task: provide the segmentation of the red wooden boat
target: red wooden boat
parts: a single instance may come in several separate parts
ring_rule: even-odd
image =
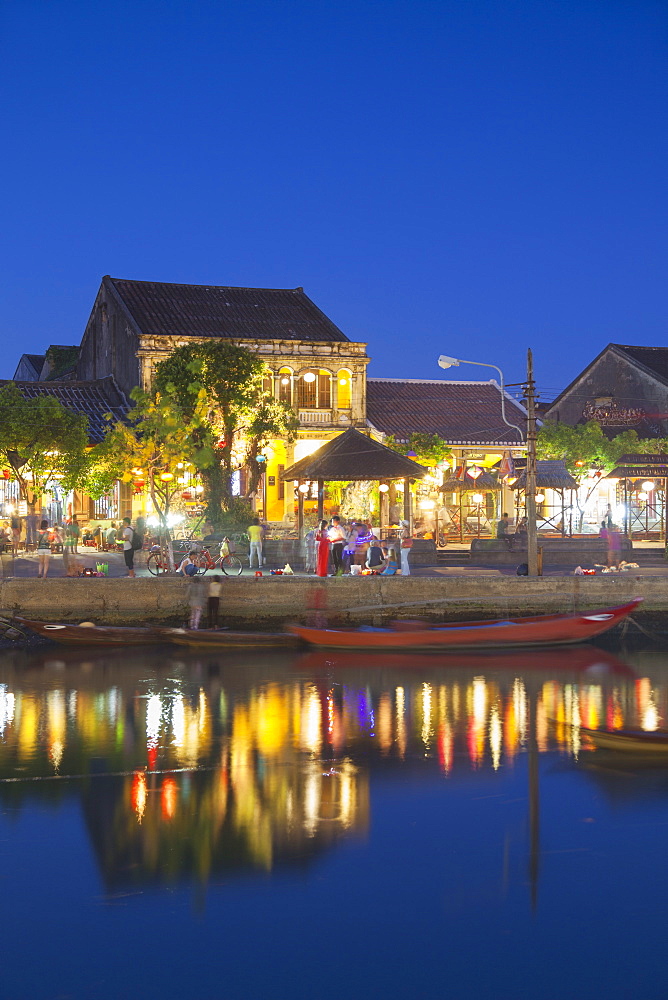
[[[426,623],[407,623],[397,622],[394,628],[319,629],[298,625],[288,625],[288,630],[310,644],[333,648],[360,649],[418,649],[441,650],[445,648],[496,648],[506,646],[533,646],[585,642],[617,625],[641,603],[642,598],[636,598],[624,605],[597,611],[558,615],[548,615],[510,619],[462,622],[433,626]]]

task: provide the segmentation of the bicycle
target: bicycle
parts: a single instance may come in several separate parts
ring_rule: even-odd
[[[197,572],[198,575],[204,575],[209,569],[220,568],[226,576],[237,576],[241,574],[243,569],[243,565],[241,559],[231,551],[230,540],[226,538],[221,542],[219,556],[213,560],[211,555],[209,546],[203,546],[202,551],[195,556],[193,560],[198,567]]]
[[[210,569],[219,567],[226,576],[237,576],[242,573],[243,567],[241,559],[231,552],[230,540],[226,538],[221,543],[218,557],[214,559],[211,555],[209,546],[203,546],[201,551],[194,556],[193,561],[197,567],[197,575],[203,575]],[[150,574],[156,576],[174,571],[170,567],[166,552],[158,546],[154,546],[147,559],[147,568]]]

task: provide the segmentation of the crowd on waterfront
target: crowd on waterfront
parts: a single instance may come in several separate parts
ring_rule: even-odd
[[[410,575],[409,556],[413,543],[408,520],[402,520],[396,535],[382,542],[369,525],[358,521],[343,522],[340,516],[334,515],[330,521],[321,520],[319,526],[310,530],[305,537],[305,570],[321,577],[364,574],[389,575]]]

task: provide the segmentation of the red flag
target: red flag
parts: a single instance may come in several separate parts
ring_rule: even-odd
[[[466,477],[466,459],[462,460],[462,464],[458,470],[456,477],[459,482],[464,482]]]

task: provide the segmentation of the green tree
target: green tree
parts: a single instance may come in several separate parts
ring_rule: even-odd
[[[25,398],[12,381],[0,389],[0,458],[5,466],[10,468],[18,483],[21,497],[31,510],[40,503],[43,494],[54,479],[62,480],[64,489],[78,487],[86,475],[89,465],[88,451],[88,422],[85,416],[72,413],[53,396],[47,395]]]
[[[137,477],[134,469],[140,469],[161,526],[161,533],[173,569],[173,561],[169,517],[174,499],[184,488],[178,481],[185,465],[203,469],[215,461],[214,450],[204,440],[206,427],[203,421],[206,400],[201,396],[193,402],[192,411],[186,415],[176,401],[167,397],[146,392],[138,388],[130,393],[135,405],[129,414],[127,423],[116,423],[110,430],[103,443],[96,451],[95,457],[102,476],[117,478],[128,482]]]
[[[387,438],[385,443],[393,450],[405,456],[412,452],[415,456],[411,455],[417,463],[429,467],[435,467],[440,462],[451,457],[451,451],[445,440],[438,435],[419,432],[413,432],[407,442],[397,442],[395,438],[391,436]]]
[[[197,412],[202,400],[206,400],[204,419],[198,421],[197,442],[201,449],[214,453],[215,460],[201,469],[205,487],[206,517],[217,525],[221,522],[222,512],[235,512],[235,500],[232,493],[232,474],[245,467],[250,471],[247,496],[255,491],[263,467],[256,459],[272,438],[281,437],[292,440],[299,425],[298,418],[290,406],[275,399],[263,384],[270,372],[264,363],[255,353],[225,341],[212,341],[207,343],[187,345],[176,350],[156,367],[154,390],[158,395],[172,398],[189,418]]]
[[[662,438],[641,439],[635,430],[624,431],[612,438],[606,437],[600,425],[593,419],[586,423],[574,426],[545,420],[537,433],[537,458],[542,459],[561,459],[580,486],[590,484],[583,501],[578,494],[577,500],[580,530],[585,507],[601,476],[610,473],[624,453],[662,454],[668,442]],[[591,469],[601,474],[593,478],[588,477]]]

